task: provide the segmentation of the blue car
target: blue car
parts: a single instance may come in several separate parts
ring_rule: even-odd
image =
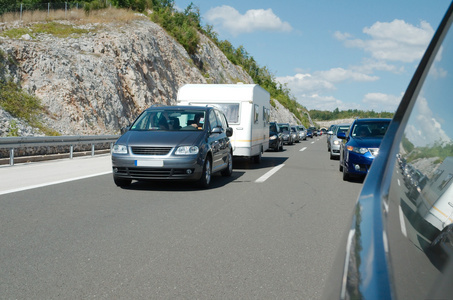
[[[339,170],[343,172],[343,180],[349,180],[350,176],[358,176],[365,177],[369,170],[373,161],[378,154],[380,145],[383,138],[392,119],[379,119],[356,119],[346,133],[338,133],[337,137],[343,140],[343,141],[340,147],[340,157]]]
[[[321,299],[453,299],[453,129],[452,107],[453,79],[453,3],[452,2],[419,64],[397,109],[379,148],[379,154],[373,162],[373,166],[367,176],[352,212],[351,222],[344,228],[342,239]],[[439,77],[439,69],[444,75]]]

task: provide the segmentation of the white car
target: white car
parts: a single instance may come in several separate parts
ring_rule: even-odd
[[[332,132],[328,132],[328,134],[331,133],[330,139],[329,142],[330,143],[328,148],[330,149],[330,159],[340,158],[340,146],[342,142],[342,140],[341,139],[337,137],[337,134],[341,132],[347,132],[350,126],[350,124],[343,123],[345,124],[339,124],[334,127]]]

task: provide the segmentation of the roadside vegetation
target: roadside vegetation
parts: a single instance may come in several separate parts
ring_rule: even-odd
[[[235,48],[228,40],[220,40],[217,34],[211,25],[202,26],[200,13],[198,8],[192,2],[182,11],[177,10],[173,0],[111,0],[110,3],[104,0],[88,0],[81,3],[72,0],[66,2],[72,9],[58,13],[47,14],[46,10],[42,8],[42,0],[30,0],[21,3],[27,8],[23,17],[23,23],[27,24],[40,21],[45,23],[39,24],[35,23],[26,28],[16,28],[0,33],[2,36],[17,37],[27,33],[33,38],[36,33],[46,33],[63,37],[86,32],[86,29],[78,29],[71,25],[65,25],[54,21],[59,20],[68,20],[76,24],[96,23],[100,24],[117,21],[126,22],[146,16],[160,25],[183,46],[191,56],[196,55],[199,44],[199,33],[206,35],[218,46],[232,63],[242,67],[251,77],[255,83],[260,85],[270,93],[271,97],[279,102],[296,116],[305,127],[310,126],[306,113],[310,114],[312,119],[321,120],[331,120],[355,117],[390,117],[394,114],[386,113],[365,112],[355,110],[341,111],[337,109],[332,112],[312,110],[309,113],[305,107],[298,103],[288,87],[277,82],[274,75],[266,66],[260,66],[242,45]],[[7,21],[9,17],[7,11],[11,11],[20,4],[20,0],[4,0],[5,4],[0,12],[0,21]],[[275,107],[273,99],[270,103]],[[76,6],[84,9],[74,9]]]
[[[442,162],[453,153],[453,143],[449,143],[438,141],[432,145],[428,145],[423,147],[417,147],[408,140],[406,136],[403,136],[402,143],[403,148],[408,154],[406,158],[407,162],[412,162],[419,159],[436,158],[438,159],[433,163],[440,163]]]
[[[343,110],[341,111],[337,108],[332,111],[310,110],[309,112],[312,119],[315,120],[326,121],[343,119],[364,118],[393,118],[394,113],[390,112],[376,112],[372,110],[370,111],[364,111],[355,109]]]
[[[25,121],[31,126],[38,129],[46,135],[51,136],[59,135],[58,133],[42,124],[39,119],[40,113],[45,113],[45,109],[41,104],[40,99],[25,92],[16,84],[10,81],[8,82],[0,82],[0,107],[2,108],[12,116]],[[17,124],[14,120],[10,125],[9,136],[18,136],[18,131]]]

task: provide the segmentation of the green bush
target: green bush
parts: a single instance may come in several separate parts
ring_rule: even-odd
[[[40,114],[46,112],[39,99],[23,91],[18,85],[11,81],[7,81],[5,82],[0,82],[0,106],[6,111],[14,117],[24,120],[31,126],[40,129],[45,135],[60,135],[56,132],[46,127],[40,122],[39,117]]]

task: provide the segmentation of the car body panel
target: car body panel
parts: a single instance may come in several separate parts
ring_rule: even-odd
[[[450,5],[445,16],[437,30],[408,87],[380,146],[380,152],[374,161],[366,178],[354,209],[350,227],[345,230],[343,241],[332,268],[322,299],[451,299],[453,294],[453,227],[452,223],[453,207],[445,198],[451,198],[453,171],[453,125],[451,105],[453,63],[453,33],[450,28],[453,21],[453,5]],[[409,189],[404,183],[408,164],[423,174],[414,189]],[[442,222],[433,221],[433,217]],[[438,76],[441,69],[443,76]]]

